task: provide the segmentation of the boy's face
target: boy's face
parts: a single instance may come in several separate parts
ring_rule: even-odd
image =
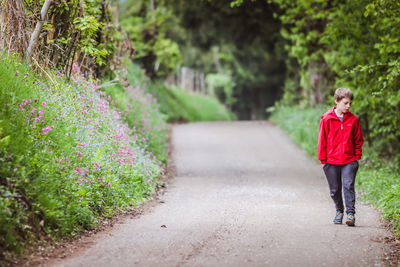
[[[339,101],[335,100],[336,105],[336,109],[339,114],[347,113],[349,111],[352,104],[352,100],[348,99],[350,98],[345,97]]]

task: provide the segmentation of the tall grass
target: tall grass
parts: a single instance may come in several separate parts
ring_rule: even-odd
[[[362,191],[363,198],[382,210],[384,218],[390,221],[397,236],[400,236],[400,186],[399,181],[400,173],[398,166],[394,166],[381,162],[370,144],[366,143],[363,147],[363,158],[361,161],[361,167],[357,175],[356,183]],[[317,161],[318,124],[319,126],[320,117],[328,108],[321,107],[311,108],[306,108],[277,106],[269,110],[271,113],[270,120],[275,123],[288,132],[289,136],[312,157]]]

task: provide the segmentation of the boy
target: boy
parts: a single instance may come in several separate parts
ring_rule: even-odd
[[[349,226],[355,226],[355,193],[354,186],[356,174],[359,166],[358,161],[362,155],[363,138],[359,121],[357,117],[349,111],[353,100],[353,94],[349,88],[339,88],[335,91],[334,98],[336,106],[325,113],[321,118],[318,140],[318,158],[324,166],[323,167],[330,189],[330,194],[336,206],[336,215],[332,223],[338,224],[342,224],[344,209],[342,195],[342,185],[343,187],[347,217],[346,224]]]

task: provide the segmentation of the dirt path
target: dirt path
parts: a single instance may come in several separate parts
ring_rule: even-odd
[[[327,184],[320,165],[310,159],[280,130],[265,122],[233,122],[229,123],[199,123],[175,126],[172,132],[173,160],[176,167],[176,177],[172,178],[162,203],[158,205],[150,212],[137,219],[128,219],[111,230],[99,234],[89,247],[62,260],[58,259],[48,262],[47,266],[251,266],[388,266],[389,262],[383,261],[390,249],[384,244],[375,240],[392,237],[379,221],[378,213],[367,205],[357,202],[357,226],[353,228],[330,223],[335,212],[329,196]]]

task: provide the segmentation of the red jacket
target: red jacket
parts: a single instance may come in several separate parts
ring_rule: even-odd
[[[357,117],[349,111],[343,114],[343,121],[340,120],[335,113],[334,108],[332,108],[325,113],[321,118],[318,139],[318,158],[322,164],[329,163],[327,164],[343,165],[352,162],[361,158],[362,154],[363,137],[359,121]]]

